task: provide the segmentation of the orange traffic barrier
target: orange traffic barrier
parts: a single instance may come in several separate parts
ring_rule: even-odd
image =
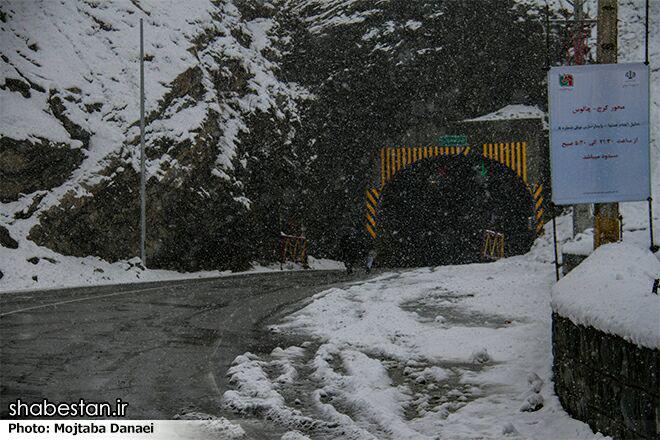
[[[485,258],[493,260],[497,260],[504,257],[504,247],[505,235],[501,233],[490,230],[484,230],[484,245],[482,255]]]
[[[281,267],[288,261],[302,264],[306,269],[308,266],[307,252],[308,244],[308,240],[303,236],[294,236],[281,233],[280,236],[280,263]]]

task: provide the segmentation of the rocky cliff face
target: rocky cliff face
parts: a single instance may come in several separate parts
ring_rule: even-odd
[[[268,3],[243,1],[147,2],[10,2],[2,5],[3,101],[1,151],[3,218],[11,230],[29,230],[28,239],[66,255],[97,255],[111,261],[133,257],[137,252],[139,208],[138,201],[139,177],[138,18],[145,20],[147,116],[146,121],[148,255],[152,266],[188,270],[246,267],[251,260],[270,256],[269,241],[280,220],[271,208],[295,180],[296,159],[291,144],[298,115],[298,104],[308,94],[304,88],[281,78],[279,63],[282,45],[276,7]],[[281,173],[264,177],[263,170],[281,169]],[[265,199],[261,182],[271,186]]]

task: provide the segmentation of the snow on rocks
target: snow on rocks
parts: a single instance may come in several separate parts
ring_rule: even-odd
[[[522,119],[545,119],[547,116],[545,112],[536,106],[518,105],[508,105],[494,112],[482,116],[466,120],[469,121],[488,121],[499,120]]]
[[[593,251],[593,230],[594,229],[590,228],[585,231],[577,234],[573,239],[566,243],[560,248],[562,253],[577,255],[586,256],[590,255]]]
[[[449,379],[451,373],[447,371],[447,369],[436,366],[425,367],[422,371],[413,371],[410,367],[406,367],[409,373],[408,373],[416,382],[421,384],[429,382],[440,382]],[[404,370],[404,374],[407,372]]]
[[[12,112],[3,112],[3,117],[21,118],[21,124],[0,123],[1,135],[19,139],[39,136],[56,141],[70,137],[52,112],[46,111],[48,94],[55,91],[69,99],[61,99],[65,116],[74,123],[93,134],[90,146],[90,163],[86,164],[87,171],[95,172],[100,159],[123,144],[127,127],[139,117],[139,79],[137,42],[139,18],[144,18],[146,31],[145,52],[150,59],[145,65],[147,109],[156,109],[158,100],[168,91],[168,84],[179,74],[197,61],[188,50],[200,27],[210,26],[213,21],[211,4],[207,2],[190,2],[184,6],[174,1],[160,1],[143,1],[139,5],[128,2],[80,2],[76,1],[42,2],[36,8],[31,2],[15,1],[4,2],[3,9],[9,16],[2,30],[3,45],[2,49],[6,62],[0,81],[5,82],[11,79],[24,79],[30,82],[30,96],[12,100]]]
[[[538,393],[534,393],[532,392],[527,395],[523,404],[520,409],[520,411],[525,412],[530,412],[537,411],[543,407],[544,400],[542,395]]]
[[[502,430],[502,434],[505,436],[514,436],[519,434],[515,427],[511,422],[507,422],[504,426]]]
[[[595,327],[604,332],[617,335],[632,343],[654,349],[660,349],[660,296],[653,294],[651,290],[654,278],[660,277],[660,260],[648,250],[624,242],[601,246],[587,259],[558,283],[552,290],[552,309],[560,315],[568,318],[575,324]]]
[[[478,364],[484,364],[489,362],[493,360],[492,359],[488,352],[486,348],[482,348],[482,349],[476,351],[471,354],[470,358],[473,363]]]
[[[47,93],[31,92],[32,99],[28,100],[18,93],[0,89],[0,99],[4,109],[11,109],[11,111],[0,111],[0,125],[3,135],[16,140],[28,140],[34,143],[38,142],[40,138],[46,138],[56,142],[70,143],[74,146],[79,147],[83,144],[78,141],[72,141],[70,136],[54,117],[50,116],[46,110]]]
[[[532,372],[528,374],[527,379],[528,383],[530,386],[532,391],[539,394],[544,384],[544,381],[535,373]]]
[[[520,409],[523,412],[530,412],[537,411],[543,407],[544,399],[541,392],[544,382],[537,374],[532,372],[528,374],[527,379],[530,389],[525,395],[524,401]]]
[[[102,196],[111,197],[100,184],[113,185],[139,169],[139,22],[144,20],[147,178],[158,187],[180,186],[186,177],[207,169],[209,160],[213,175],[231,182],[231,197],[238,202],[235,207],[239,213],[251,203],[233,167],[248,167],[249,149],[237,154],[240,137],[250,132],[258,119],[277,121],[277,135],[290,144],[296,130],[287,123],[298,119],[297,103],[310,95],[302,86],[280,79],[281,31],[275,18],[243,16],[242,2],[198,0],[85,1],[71,0],[31,2],[8,0],[2,3],[0,98],[6,111],[0,112],[0,137],[21,153],[10,157],[18,163],[37,163],[53,173],[30,172],[31,167],[17,173],[19,184],[0,205],[0,223],[24,246],[32,246],[27,238],[43,213],[58,205],[62,216],[77,216],[74,206],[67,203],[74,199],[94,209]],[[90,274],[82,260],[66,259],[80,264],[72,272],[72,278],[84,279],[83,284],[95,284],[95,280],[123,278],[107,275],[117,271],[103,267],[105,275]],[[72,246],[58,248],[61,252],[78,255],[93,253],[112,260],[120,256],[102,248],[77,250],[76,240],[70,239]],[[48,168],[49,161],[40,159],[45,151],[53,155],[63,171]],[[32,280],[32,275],[17,288],[52,287]],[[212,187],[230,187],[219,179],[210,179],[200,193]],[[65,232],[50,230],[52,224],[42,232],[70,238]],[[2,267],[3,272],[22,271],[23,267]],[[49,269],[35,278],[52,278]],[[35,234],[31,240],[53,247],[41,239]],[[129,220],[119,215],[114,223],[123,224]],[[0,249],[0,261],[12,252]],[[23,258],[19,251],[9,258],[19,261]],[[79,221],[95,223],[92,215]],[[39,174],[47,174],[49,179],[38,179]],[[264,15],[276,15],[274,9]]]

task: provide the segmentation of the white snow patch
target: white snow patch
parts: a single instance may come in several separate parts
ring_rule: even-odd
[[[660,278],[660,261],[650,251],[625,243],[602,245],[588,258],[558,283],[552,290],[552,304],[553,310],[577,324],[594,327],[607,333],[618,335],[631,342],[654,349],[660,349],[660,296],[651,293],[654,278]]]
[[[410,30],[414,31],[418,29],[422,26],[422,22],[415,20],[409,20],[405,23],[405,27]]]
[[[306,270],[300,265],[285,265],[281,267],[278,262],[267,266],[254,262],[251,269],[244,272],[220,271],[179,272],[168,270],[144,269],[138,258],[111,263],[94,256],[84,257],[64,256],[21,237],[20,233],[12,233],[12,237],[19,241],[19,249],[10,249],[0,246],[0,272],[4,275],[0,279],[0,294],[6,292],[101,285],[210,278],[236,275],[297,270]],[[310,270],[343,270],[343,264],[332,260],[318,260],[309,255]]]
[[[41,137],[55,142],[70,143],[74,142],[77,147],[82,146],[81,141],[73,141],[57,119],[46,111],[46,94],[37,92],[33,90],[31,99],[24,98],[20,93],[0,89],[0,100],[2,107],[0,111],[0,129],[2,135],[17,140],[28,140],[36,144]]]
[[[199,412],[189,412],[182,414],[177,414],[172,418],[175,420],[185,421],[186,434],[197,434],[198,438],[202,437],[206,438],[210,436],[214,438],[220,438],[228,440],[241,439],[247,439],[246,431],[239,425],[234,423],[223,417],[219,417]]]
[[[562,253],[577,255],[586,256],[590,255],[593,251],[593,228],[589,228],[589,229],[577,234],[574,238],[564,244],[561,248]]]
[[[468,121],[490,121],[499,120],[522,119],[536,119],[538,118],[543,119],[546,117],[546,113],[536,106],[520,105],[508,105],[494,112],[485,115],[470,119],[465,120]]]
[[[290,431],[281,436],[281,440],[311,440],[310,437],[306,436],[305,435],[298,431]]]
[[[329,259],[320,258],[316,258],[312,256],[308,256],[308,264],[310,269],[319,270],[345,270],[345,266],[343,262],[338,261]]]
[[[484,438],[500,438],[505,430],[511,436],[513,429],[502,429],[510,422],[520,436],[544,439],[566,438],[581,439],[603,438],[600,434],[593,434],[587,425],[571,418],[565,413],[551,389],[546,390],[543,384],[551,381],[552,374],[550,290],[554,281],[553,267],[546,258],[548,247],[538,245],[533,254],[501,260],[495,263],[425,268],[403,272],[384,273],[367,282],[330,290],[316,295],[313,302],[276,327],[280,331],[306,334],[329,342],[320,347],[314,360],[315,371],[313,378],[323,385],[316,398],[318,408],[326,417],[351,427],[342,408],[349,407],[352,421],[378,438],[433,438],[438,435],[451,439]],[[401,305],[422,300],[429,308],[436,304],[466,313],[484,314],[495,327],[476,322],[438,326],[434,319],[425,319],[403,309]],[[447,396],[456,400],[432,405],[424,394],[412,396],[409,386],[395,382],[388,365],[392,362],[405,364],[408,378],[429,393],[437,386],[458,382]],[[403,408],[419,405],[418,416],[410,420],[401,417]],[[537,410],[532,412],[520,412],[521,407]],[[344,371],[335,368],[339,361]],[[341,405],[332,404],[337,398]]]

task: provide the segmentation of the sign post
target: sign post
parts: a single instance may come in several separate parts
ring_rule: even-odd
[[[618,0],[598,0],[597,35],[597,62],[600,64],[613,64],[618,62]],[[594,204],[594,249],[598,247],[602,244],[615,242],[620,239],[619,233],[620,229],[619,210],[618,203]]]
[[[143,266],[146,268],[147,264],[145,247],[146,231],[146,210],[145,171],[145,157],[144,134],[145,122],[144,115],[145,111],[144,106],[145,102],[144,85],[144,55],[143,32],[143,20],[141,17],[140,22],[140,258]]]

